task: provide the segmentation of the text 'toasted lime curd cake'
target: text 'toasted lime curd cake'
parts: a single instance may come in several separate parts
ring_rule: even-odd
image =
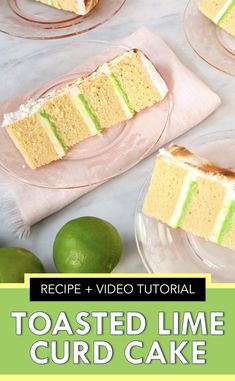
[[[185,148],[174,145],[170,145],[168,148],[160,150],[153,173],[150,186],[145,201],[143,210],[146,215],[156,218],[174,228],[181,228],[198,236],[231,249],[235,250],[235,172],[217,165],[205,159],[193,154]]]

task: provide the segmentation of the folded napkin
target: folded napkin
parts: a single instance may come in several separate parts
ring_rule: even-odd
[[[170,90],[173,101],[172,109],[169,123],[162,137],[154,149],[156,150],[161,146],[184,133],[199,123],[211,114],[221,103],[219,97],[181,63],[164,41],[151,32],[147,28],[142,27],[133,34],[126,38],[121,43],[130,47],[142,49],[157,66],[157,68],[165,80]],[[50,190],[36,187],[25,184],[8,175],[4,172],[0,170],[0,215],[10,230],[22,238],[28,234],[30,230],[30,226],[61,209],[89,191],[93,190],[96,186],[67,190]]]

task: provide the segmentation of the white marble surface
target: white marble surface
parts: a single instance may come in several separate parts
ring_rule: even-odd
[[[23,60],[27,69],[27,59],[35,50],[48,48],[53,44],[68,44],[76,39],[98,39],[112,41],[117,40],[136,30],[140,26],[145,25],[165,39],[185,64],[196,73],[222,97],[223,105],[219,110],[195,129],[177,140],[183,145],[198,135],[207,132],[233,128],[235,121],[235,94],[234,90],[235,78],[226,75],[214,69],[201,60],[191,49],[187,43],[183,29],[183,14],[187,0],[127,0],[126,4],[119,13],[113,19],[102,26],[90,32],[79,37],[75,37],[58,41],[31,41],[0,34],[0,73],[8,66],[13,66]],[[4,220],[0,227],[0,246],[21,246],[30,249],[41,258],[48,271],[54,271],[52,259],[52,248],[54,237],[61,226],[69,220],[84,215],[93,215],[106,219],[116,226],[122,237],[124,248],[122,259],[115,272],[137,272],[141,273],[146,271],[142,263],[136,248],[134,234],[134,216],[137,199],[143,183],[154,162],[154,156],[152,156],[127,173],[113,180],[64,209],[33,227],[30,237],[24,241],[17,240],[4,226]],[[29,72],[33,67],[28,67]]]

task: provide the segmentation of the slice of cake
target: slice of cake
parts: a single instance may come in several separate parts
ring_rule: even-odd
[[[211,20],[217,25],[221,27],[227,32],[234,36],[235,38],[235,0],[202,0],[199,6],[199,10],[207,17]]]
[[[104,64],[86,78],[82,78],[35,101],[31,100],[17,111],[4,116],[3,124],[16,146],[24,157],[28,165],[33,169],[49,163],[63,157],[70,147],[94,135],[101,135],[103,130],[111,127],[120,122],[125,121],[133,117],[135,113],[158,102],[166,96],[168,90],[164,81],[148,58],[141,52],[137,50],[131,50]],[[47,144],[45,138],[54,153],[47,154],[46,148],[38,147]],[[44,154],[38,154],[44,149]],[[42,133],[45,139],[42,140]]]
[[[50,6],[53,7],[63,10],[73,12],[79,15],[85,15],[91,11],[97,4],[99,0],[35,0],[37,1]]]
[[[229,248],[235,250],[235,172],[218,166],[208,161],[193,154],[185,148],[174,145],[170,145],[167,149],[160,150],[152,177],[151,182],[145,202],[143,210],[146,215],[156,218],[174,228],[181,228],[198,236]]]
[[[23,156],[27,164],[33,169],[50,163],[63,157],[67,152],[69,148],[87,138],[99,134],[100,131],[93,121],[88,112],[75,94],[77,94],[76,88],[68,86],[68,88],[58,90],[35,102],[31,100],[26,104],[21,106],[17,112],[4,115],[3,127],[5,125],[8,133],[12,140]]]
[[[136,113],[147,107],[151,106],[155,103],[161,101],[165,96],[168,90],[166,84],[159,74],[150,60],[139,50],[133,50],[128,52],[121,57],[118,57],[109,63],[110,69],[113,74],[125,93],[129,101],[130,106]]]

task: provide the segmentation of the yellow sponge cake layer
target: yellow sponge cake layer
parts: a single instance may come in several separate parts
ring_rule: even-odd
[[[79,89],[81,93],[89,104],[92,111],[97,117],[102,128],[108,128],[133,116],[129,111],[127,113],[123,106],[123,102],[120,100],[119,96],[116,91],[108,74],[100,72],[99,75],[92,75],[84,80],[80,85]]]
[[[202,0],[199,5],[199,10],[207,17],[211,20],[217,25],[221,27],[229,33],[235,36],[235,0]]]
[[[214,20],[217,15],[219,14],[226,4],[227,2],[227,0],[202,0],[199,5],[199,10],[206,16],[212,20]]]
[[[8,133],[15,144],[24,157],[28,165],[33,169],[49,163],[62,157],[64,152],[58,152],[58,151],[49,136],[49,132],[46,126],[43,125],[43,122],[39,114],[34,114],[26,119],[17,121],[9,126],[7,128]]]
[[[53,7],[63,10],[72,12],[76,13],[80,15],[84,15],[91,11],[96,5],[97,4],[99,0],[35,0],[37,1],[50,6]]]
[[[180,193],[183,186],[185,177],[187,176],[188,170],[171,163],[162,156],[159,156],[156,163],[155,169],[154,169],[151,182],[145,202],[144,207],[144,212],[149,215],[157,218],[166,223],[168,223],[175,209],[175,206],[180,196]]]
[[[233,7],[221,21],[219,24],[223,29],[235,37],[235,3],[234,1]]]
[[[185,230],[191,232],[195,235],[205,238],[209,240],[213,232],[214,225],[217,217],[223,205],[223,201],[226,194],[226,190],[224,186],[218,182],[206,177],[198,175],[198,176],[195,180],[195,187],[192,198],[185,213],[184,218],[182,222],[179,226]]]
[[[148,193],[146,197],[143,210],[145,214],[158,219],[174,228],[181,228],[198,236],[232,249],[235,250],[235,173],[229,170],[218,166],[208,161],[193,154],[184,148],[174,145],[172,145],[166,149],[160,150],[151,181]]]
[[[151,106],[155,103],[158,102],[164,98],[168,91],[167,86],[148,58],[139,50],[133,50],[110,62],[109,66],[111,71],[115,76],[121,85],[127,95],[131,105],[134,111],[138,112],[147,107]]]
[[[42,105],[41,110],[46,112],[50,117],[54,124],[62,140],[66,147],[70,147],[87,138],[93,135],[89,128],[84,119],[72,101],[69,93],[65,93],[65,94],[54,97],[48,100]]]

